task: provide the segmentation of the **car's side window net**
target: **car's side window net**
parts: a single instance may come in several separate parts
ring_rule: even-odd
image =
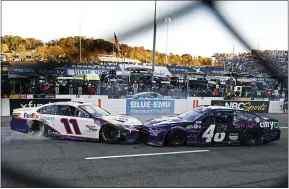
[[[215,112],[214,117],[214,122],[227,123],[232,123],[234,119],[234,117],[233,112],[229,111],[218,111],[220,112]]]
[[[206,124],[210,124],[213,123],[212,116],[210,115],[208,116],[206,116],[201,119],[202,123]]]
[[[78,117],[83,118],[87,118],[87,115],[82,111],[77,108],[76,108],[75,112],[75,116]]]
[[[75,107],[66,105],[58,105],[58,108],[57,115],[67,116],[74,117],[75,115]]]
[[[54,115],[55,113],[55,106],[53,105],[49,106],[46,106],[37,110],[38,113],[45,114],[49,114]]]
[[[259,117],[253,114],[248,113],[244,112],[236,112],[235,117],[237,122],[245,121],[248,122],[256,122],[259,120],[257,119],[261,119]]]

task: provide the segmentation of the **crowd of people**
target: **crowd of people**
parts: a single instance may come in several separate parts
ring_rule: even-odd
[[[130,77],[123,75],[119,75],[107,73],[106,75],[102,75],[99,81],[79,80],[71,79],[54,79],[46,81],[23,82],[16,87],[15,88],[17,82],[10,80],[9,85],[2,85],[2,93],[9,95],[10,94],[33,94],[37,95],[41,94],[50,95],[60,94],[83,95],[107,95],[111,98],[122,98],[128,95],[143,92],[156,92],[164,96],[174,96],[178,98],[184,98],[188,96],[204,96],[208,97],[212,96],[221,97],[229,96],[252,97],[263,97],[282,96],[283,89],[286,87],[274,82],[270,84],[265,82],[243,82],[245,83],[235,82],[232,78],[226,81],[222,81],[217,79],[213,82],[209,80],[196,81],[192,80],[172,81],[164,81],[157,78],[153,83],[151,77],[140,75],[136,77]],[[242,53],[238,54],[215,54],[216,58],[224,64],[224,70],[228,72],[233,72],[249,74],[261,78],[266,78],[268,75],[266,71],[263,67],[256,63],[254,56],[250,53]],[[266,57],[270,62],[276,66],[282,75],[288,75],[288,51],[262,51],[262,56]],[[241,91],[236,90],[235,86],[243,86],[243,90]]]
[[[214,84],[210,83],[206,80],[199,82],[194,81],[178,82],[152,82],[149,80],[145,80],[137,78],[129,82],[127,77],[126,79],[121,77],[115,78],[111,76],[106,78],[103,80],[97,81],[79,80],[63,79],[46,82],[25,83],[20,85],[18,90],[14,87],[7,89],[13,91],[9,94],[34,94],[36,98],[41,95],[68,95],[66,94],[75,95],[108,95],[109,98],[125,98],[126,96],[142,92],[155,92],[165,96],[169,96],[177,98],[185,98],[189,96],[218,97],[277,97],[282,96],[282,88],[277,84],[273,85],[270,87],[265,88],[254,83],[235,83],[234,80],[229,80],[225,82],[221,82],[220,80],[216,80]],[[235,86],[242,86],[243,90],[236,90]],[[9,86],[15,86],[11,81]],[[4,93],[8,90],[2,91]]]
[[[217,59],[223,63],[224,67],[227,72],[233,72],[249,74],[258,77],[262,78],[263,77],[268,77],[268,73],[264,68],[263,66],[257,63],[252,53],[242,53],[236,54],[230,53],[232,54],[216,54]],[[288,76],[288,51],[272,50],[268,50],[264,51],[258,51],[256,52],[260,53],[263,58],[267,60],[276,68],[278,68],[278,72],[279,74],[284,76]]]

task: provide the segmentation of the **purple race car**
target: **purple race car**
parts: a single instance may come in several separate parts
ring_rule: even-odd
[[[155,146],[162,146],[166,144],[172,146],[191,145],[213,145],[219,144],[226,145],[258,145],[273,141],[279,140],[281,131],[279,130],[278,120],[266,118],[258,115],[231,108],[219,106],[209,106],[205,107],[198,107],[179,115],[162,117],[149,120],[144,123],[145,141],[147,144]]]

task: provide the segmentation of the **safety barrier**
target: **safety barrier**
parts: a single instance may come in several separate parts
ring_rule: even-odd
[[[151,114],[155,115],[170,114],[178,114],[190,109],[203,105],[220,105],[230,107],[237,107],[245,110],[246,111],[260,113],[283,113],[282,107],[283,103],[283,100],[277,101],[270,101],[267,99],[250,100],[246,99],[241,99],[244,101],[236,100],[225,100],[221,97],[190,97],[187,99],[156,99],[152,100],[148,99],[139,100],[125,99],[108,99],[108,96],[94,96],[82,95],[78,96],[74,95],[56,95],[55,98],[47,99],[35,99],[29,96],[27,98],[17,99],[8,99],[2,98],[1,102],[2,104],[2,116],[11,116],[13,109],[25,107],[36,107],[50,102],[69,101],[75,101],[80,99],[94,104],[114,114],[140,114],[144,115]]]

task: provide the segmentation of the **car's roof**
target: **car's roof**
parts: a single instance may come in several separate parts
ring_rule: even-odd
[[[143,95],[143,94],[156,93],[154,92],[143,92],[135,94],[136,95]]]
[[[208,105],[210,106],[200,106],[197,108],[202,108],[206,110],[238,110],[240,109],[233,108],[222,106],[212,106]]]
[[[43,106],[52,105],[65,105],[76,106],[76,107],[80,105],[90,105],[93,103],[81,102],[70,101],[66,101],[64,102],[57,102],[46,104]]]
[[[238,110],[236,108],[232,108],[223,106],[209,106],[209,108],[214,109],[221,109],[234,110]]]

